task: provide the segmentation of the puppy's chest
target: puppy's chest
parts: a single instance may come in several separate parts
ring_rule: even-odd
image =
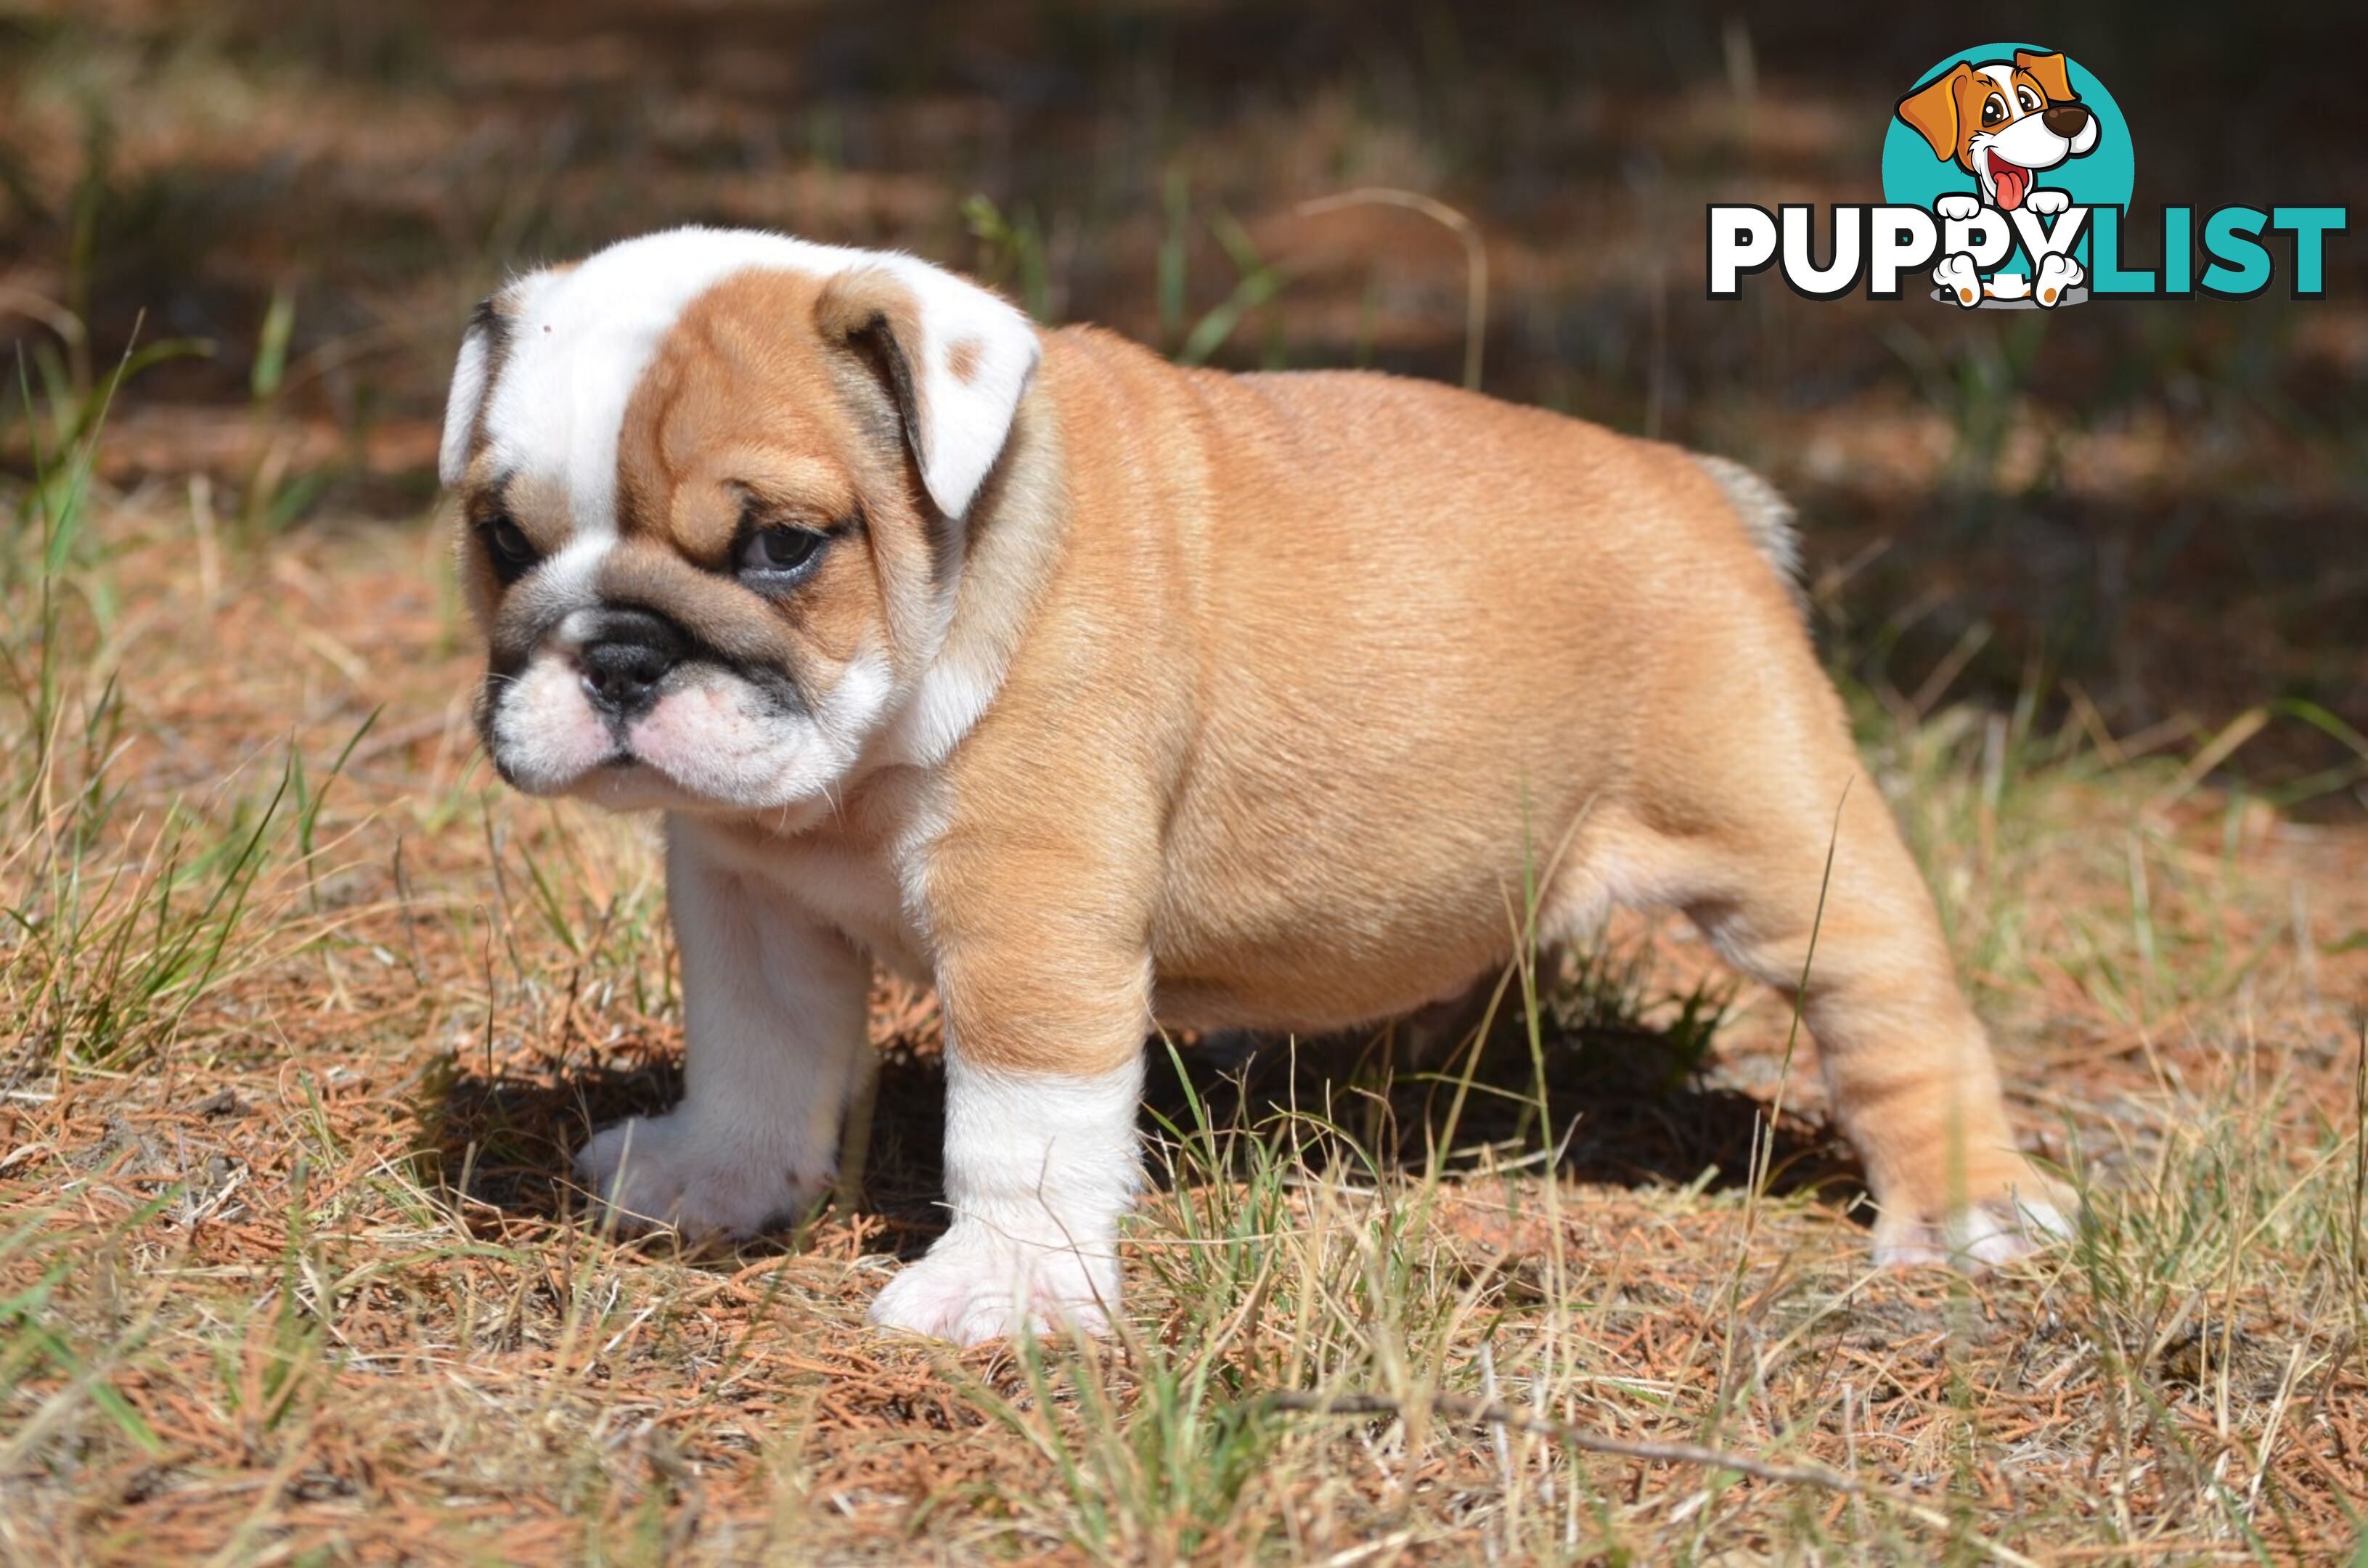
[[[866,802],[847,820],[824,825],[794,837],[772,838],[749,847],[748,853],[767,880],[816,919],[838,930],[877,960],[915,979],[928,979],[927,944],[908,913],[902,866],[919,847],[915,842],[914,802],[900,794]]]
[[[927,979],[924,949],[919,933],[906,916],[896,874],[884,857],[864,855],[834,846],[802,846],[783,857],[773,874],[786,892],[822,921],[836,927],[874,957],[908,975]]]

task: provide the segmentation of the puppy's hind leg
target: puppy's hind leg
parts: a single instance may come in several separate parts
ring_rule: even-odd
[[[1836,787],[1820,807],[1811,788],[1753,791],[1759,807],[1688,843],[1691,888],[1683,906],[1733,964],[1798,1002],[1816,1048],[1838,1125],[1861,1158],[1879,1213],[1874,1240],[1878,1261],[1896,1264],[1950,1261],[1976,1266],[2018,1256],[2042,1236],[2066,1230],[2070,1200],[2015,1150],[1987,1036],[1961,992],[1929,894],[1882,799],[1862,777],[1843,790],[1844,769],[1816,769]]]

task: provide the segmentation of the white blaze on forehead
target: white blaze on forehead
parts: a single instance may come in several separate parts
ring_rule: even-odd
[[[2004,62],[1978,67],[1978,74],[1987,76],[2000,87],[2008,90],[2009,106],[2012,107],[2013,67]]]
[[[574,529],[579,540],[614,537],[618,443],[628,401],[666,334],[695,299],[729,275],[764,266],[814,270],[808,255],[822,248],[771,235],[685,229],[630,241],[599,252],[566,273],[541,275],[523,293],[507,325],[507,348],[484,420],[495,471],[560,475],[566,485]]]
[[[907,256],[817,244],[761,232],[684,228],[620,243],[564,272],[536,274],[506,294],[505,346],[484,413],[484,433],[495,472],[557,475],[569,494],[572,526],[579,540],[614,539],[619,442],[627,403],[667,333],[697,298],[732,276],[752,270],[781,270],[825,278],[864,266],[886,269],[916,294],[924,338],[912,370],[929,393],[930,430],[923,432],[924,477],[943,510],[959,515],[994,462],[1038,353],[1032,331],[1019,313],[992,294]],[[456,373],[454,408],[465,381],[483,381],[489,356],[473,334]],[[969,343],[979,358],[967,383],[951,373],[954,347]]]

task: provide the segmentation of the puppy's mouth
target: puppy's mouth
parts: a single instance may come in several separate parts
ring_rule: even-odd
[[[2032,171],[2001,157],[1994,148],[1985,150],[1987,176],[1995,194],[1996,205],[2003,211],[2013,211],[2020,207],[2032,182]]]

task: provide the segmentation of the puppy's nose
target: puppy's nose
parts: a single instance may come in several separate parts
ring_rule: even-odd
[[[2088,124],[2092,113],[2084,104],[2075,101],[2050,104],[2042,113],[2043,123],[2049,131],[2066,140],[2076,138]]]
[[[642,610],[612,611],[601,623],[598,637],[582,647],[577,655],[584,689],[595,707],[618,717],[631,717],[646,710],[655,700],[657,686],[681,658],[681,637],[663,619]]]

